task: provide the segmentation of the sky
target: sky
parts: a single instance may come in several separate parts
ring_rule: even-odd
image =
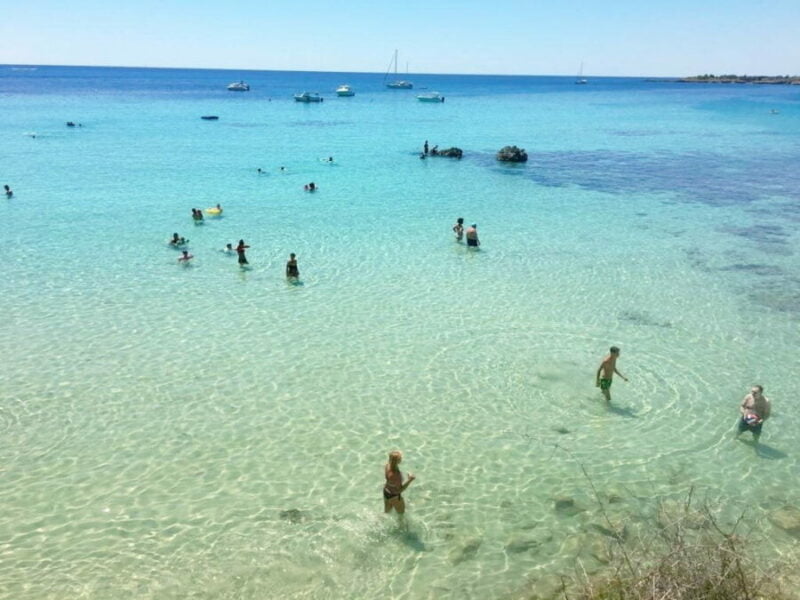
[[[420,73],[575,75],[583,62],[585,76],[684,76],[708,73],[800,75],[800,0],[609,0],[605,2],[568,0],[495,2],[472,0],[405,0],[396,2],[356,0],[117,0],[0,0],[0,64],[133,66],[273,70],[385,72],[397,48],[401,72]]]

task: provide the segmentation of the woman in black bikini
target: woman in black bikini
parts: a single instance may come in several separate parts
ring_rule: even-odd
[[[399,465],[402,460],[402,453],[396,450],[389,453],[389,461],[385,466],[385,478],[386,482],[383,490],[385,513],[389,513],[393,508],[399,514],[404,514],[405,510],[405,504],[401,494],[410,484],[415,478],[414,474],[409,474],[404,484],[402,474],[399,469]]]

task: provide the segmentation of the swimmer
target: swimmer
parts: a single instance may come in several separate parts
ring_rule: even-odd
[[[409,474],[404,484],[403,477],[399,469],[399,465],[402,460],[402,453],[396,450],[389,453],[389,461],[385,466],[385,485],[383,490],[385,513],[389,513],[394,509],[398,514],[403,515],[405,511],[405,503],[401,493],[407,489],[411,482],[415,480],[415,475]]]
[[[477,225],[473,223],[466,231],[466,239],[468,247],[475,247],[477,248],[480,244],[478,237],[477,229]]]
[[[463,237],[464,231],[463,223],[465,219],[461,218],[458,218],[456,223],[452,229],[456,236],[456,241],[461,241]]]
[[[13,197],[13,192],[9,186],[9,185],[5,184],[4,187],[6,197],[9,198]]]
[[[227,243],[225,247],[221,251],[227,254],[231,254],[235,252],[235,249],[233,248],[231,243]]]
[[[185,264],[189,262],[193,257],[193,255],[189,254],[187,249],[182,251],[182,255],[181,257],[177,259],[179,263],[183,263]]]
[[[249,264],[245,255],[245,250],[251,246],[246,245],[243,239],[240,239],[238,245],[236,249],[238,256],[238,262],[240,266],[243,266]]]
[[[215,208],[218,210],[218,211],[220,215],[223,211],[222,207],[221,207],[220,203],[217,203]],[[201,216],[202,218],[202,213]]]
[[[299,272],[295,253],[291,253],[286,265],[286,278],[299,278]]]
[[[192,209],[192,215],[195,222],[202,222],[203,220],[203,215],[201,210],[199,209]]]
[[[178,246],[186,244],[188,240],[181,236],[179,236],[177,232],[174,232],[172,238],[169,242],[170,245],[174,246]]]
[[[329,156],[327,160],[328,163],[333,163],[334,161],[333,157],[331,156]]]

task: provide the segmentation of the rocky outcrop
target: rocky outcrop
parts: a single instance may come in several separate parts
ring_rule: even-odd
[[[438,150],[438,148],[434,147],[429,155],[434,156],[440,156],[461,159],[463,155],[463,150],[457,147],[453,147],[442,150]]]
[[[497,160],[505,162],[512,162],[519,163],[528,161],[528,156],[524,149],[519,148],[516,146],[504,146],[496,155]]]

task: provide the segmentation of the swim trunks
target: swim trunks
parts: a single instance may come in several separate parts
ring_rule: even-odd
[[[762,429],[763,421],[759,421],[757,424],[753,425],[747,423],[744,416],[740,420],[738,426],[738,432],[742,433],[746,431],[751,431],[753,434],[760,435]]]
[[[478,245],[478,240],[476,239],[467,238],[467,246],[477,247]]]
[[[610,388],[612,383],[612,379],[601,378],[599,381],[600,383],[600,389],[605,391],[606,390]]]

